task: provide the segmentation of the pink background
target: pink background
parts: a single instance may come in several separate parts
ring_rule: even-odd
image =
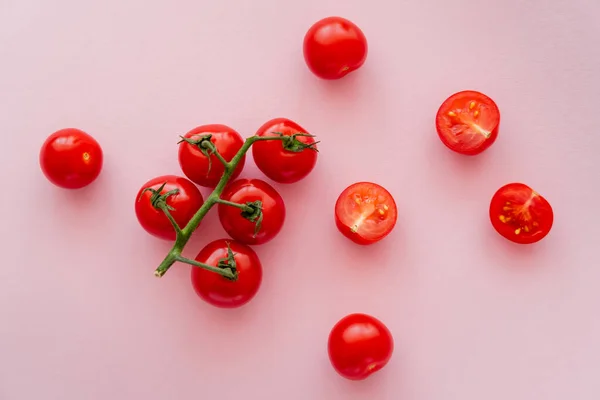
[[[0,400],[174,399],[517,400],[599,399],[600,393],[600,265],[599,248],[600,45],[599,3],[595,0],[373,1],[309,0],[187,1],[109,0],[0,0],[0,126],[2,130],[2,266],[0,270]],[[176,136],[202,123],[225,123],[250,136],[265,120],[282,115],[294,120],[323,140],[317,167],[309,178],[293,186],[276,185],[286,201],[289,215],[279,238],[256,249],[266,269],[263,285],[256,298],[241,310],[219,310],[204,303],[192,292],[187,265],[177,265],[161,280],[152,271],[170,246],[143,233],[133,214],[134,195],[145,180],[163,173],[178,173]],[[389,366],[363,383],[344,381],[329,366],[325,347],[329,330],[338,319],[350,312],[368,312],[382,319],[393,332],[397,347]],[[438,140],[432,123],[438,106],[449,94],[462,89],[481,90],[496,100],[502,112],[501,136],[491,149],[474,159],[452,154]],[[307,70],[302,57],[302,35],[316,19],[337,14],[353,20],[363,29],[370,43],[366,65],[340,82],[320,81]],[[399,224],[386,240],[369,248],[357,247],[338,233],[333,222],[333,203],[347,184],[370,179],[390,189],[399,207]],[[87,131],[100,141],[107,157],[102,175],[92,186],[80,191],[63,191],[46,182],[38,166],[38,148],[49,133],[70,125]],[[495,234],[486,214],[494,190],[513,180],[527,183],[552,202],[556,219],[552,233],[537,245],[519,247]],[[225,235],[212,212],[186,253],[193,257],[203,244]],[[250,159],[243,176],[261,176]]]

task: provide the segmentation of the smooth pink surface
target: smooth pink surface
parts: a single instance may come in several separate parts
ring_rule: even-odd
[[[374,1],[308,0],[294,3],[277,0],[228,1],[4,0],[0,3],[0,100],[2,208],[2,266],[0,270],[0,400],[260,399],[499,400],[594,400],[600,398],[600,255],[600,157],[600,46],[599,3],[594,0]],[[170,246],[146,234],[138,225],[132,207],[138,185],[159,174],[178,173],[176,137],[201,124],[224,122],[247,137],[268,119],[280,116],[291,118],[322,139],[317,167],[307,179],[293,186],[278,185],[290,214],[279,238],[256,249],[264,266],[263,286],[253,301],[240,310],[220,310],[203,303],[191,289],[188,266],[178,265],[160,280],[152,272]],[[397,347],[389,365],[365,382],[351,382],[339,378],[329,364],[326,347],[329,330],[342,316],[354,312],[371,313],[389,325]],[[437,107],[450,93],[465,89],[479,90],[494,98],[503,113],[499,140],[483,154],[473,159],[452,153],[440,143],[433,125]],[[302,36],[314,21],[336,13],[357,22],[369,40],[369,55],[364,67],[339,82],[316,80],[302,60]],[[374,180],[392,191],[400,210],[396,230],[381,243],[367,248],[356,246],[335,230],[332,208],[341,189],[358,180]],[[93,134],[105,149],[105,169],[93,186],[80,191],[61,190],[46,182],[38,166],[38,150],[47,135],[69,125]],[[493,230],[487,216],[489,200],[498,187],[512,181],[524,181],[551,201],[556,217],[552,233],[539,244],[526,247],[510,244]],[[187,250],[192,257],[205,243],[224,235],[214,209]],[[243,177],[262,177],[249,159]]]

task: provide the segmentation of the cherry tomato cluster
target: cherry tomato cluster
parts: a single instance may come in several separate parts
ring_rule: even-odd
[[[266,177],[279,184],[290,184],[302,180],[315,168],[318,152],[316,138],[295,122],[285,118],[276,118],[264,123],[252,137],[245,139],[230,126],[216,124],[199,126],[179,137],[178,158],[183,175],[164,175],[152,178],[141,186],[135,200],[135,213],[142,228],[157,238],[174,241],[173,248],[154,273],[161,277],[176,261],[191,265],[191,283],[198,297],[215,306],[226,308],[239,307],[250,301],[258,292],[262,279],[262,265],[251,245],[261,245],[274,239],[283,227],[286,214],[284,199],[272,185],[260,179],[237,179],[246,162],[246,153],[251,148],[255,164]],[[333,367],[340,375],[353,380],[364,379],[385,366],[393,355],[394,343],[389,329],[375,317],[364,314],[349,314],[334,325],[328,340],[328,353]],[[474,156],[489,148],[497,140],[501,116],[497,104],[485,94],[468,90],[455,93],[442,102],[435,118],[435,126],[441,142],[450,149],[460,154]],[[329,17],[316,22],[306,33],[303,45],[304,58],[309,69],[321,79],[340,79],[365,64],[368,49],[366,37],[354,23],[339,17]],[[378,184],[371,182],[357,182],[347,187],[339,196],[335,204],[335,224],[342,234],[357,244],[368,245],[380,241],[392,231],[396,223],[398,211],[392,194]],[[49,181],[62,188],[77,189],[92,183],[100,174],[103,162],[103,152],[97,140],[81,130],[70,128],[55,132],[47,138],[40,152],[41,169]],[[509,183],[499,189],[492,197],[489,208],[490,224],[504,238],[520,244],[529,244],[539,241],[550,232],[553,222],[553,211],[548,201],[524,183]],[[208,211],[217,205],[219,221],[231,239],[218,239],[205,246],[193,260],[181,257],[181,251]],[[196,185],[214,190],[206,200]]]

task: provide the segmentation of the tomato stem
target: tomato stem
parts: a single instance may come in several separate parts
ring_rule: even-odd
[[[286,140],[287,136],[253,136],[246,139],[241,148],[229,162],[225,161],[223,157],[219,154],[212,142],[204,141],[209,145],[213,146],[210,150],[212,153],[214,147],[214,153],[219,160],[224,164],[225,168],[223,175],[215,188],[203,204],[189,221],[186,226],[182,228],[176,227],[176,239],[175,243],[167,255],[156,269],[154,273],[156,277],[162,277],[174,263],[178,261],[209,270],[231,279],[235,279],[237,275],[225,268],[213,267],[182,257],[181,253],[202,220],[214,205],[218,203],[222,203],[221,196],[234,171],[244,156],[253,144],[258,141],[273,140]],[[257,213],[255,208],[245,204],[244,212]],[[257,215],[258,230],[260,227],[260,222],[261,218]],[[168,210],[168,205],[166,211],[162,208],[170,221]],[[227,204],[230,205],[236,204],[237,208],[237,203]]]
[[[245,212],[251,213],[254,212],[254,208],[246,204],[244,204],[232,202],[225,200],[219,198],[218,200],[217,198],[217,203],[233,207],[238,208]]]
[[[232,269],[228,267],[217,267],[211,266],[207,264],[201,263],[197,261],[180,256],[178,256],[175,260],[184,263],[216,273],[228,279],[235,280],[237,277],[237,273],[232,271]]]

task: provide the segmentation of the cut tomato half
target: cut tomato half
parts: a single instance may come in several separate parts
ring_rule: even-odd
[[[390,233],[396,224],[397,216],[397,207],[392,195],[382,186],[369,182],[359,182],[348,187],[340,194],[335,207],[335,218],[336,224],[341,233],[356,243],[365,245],[374,243],[382,239]]]
[[[481,153],[492,145],[498,136],[500,117],[499,108],[493,100],[480,92],[472,91],[462,91],[451,96],[440,106],[436,118],[436,129],[441,140],[447,147],[456,152],[467,155],[475,155]]]

